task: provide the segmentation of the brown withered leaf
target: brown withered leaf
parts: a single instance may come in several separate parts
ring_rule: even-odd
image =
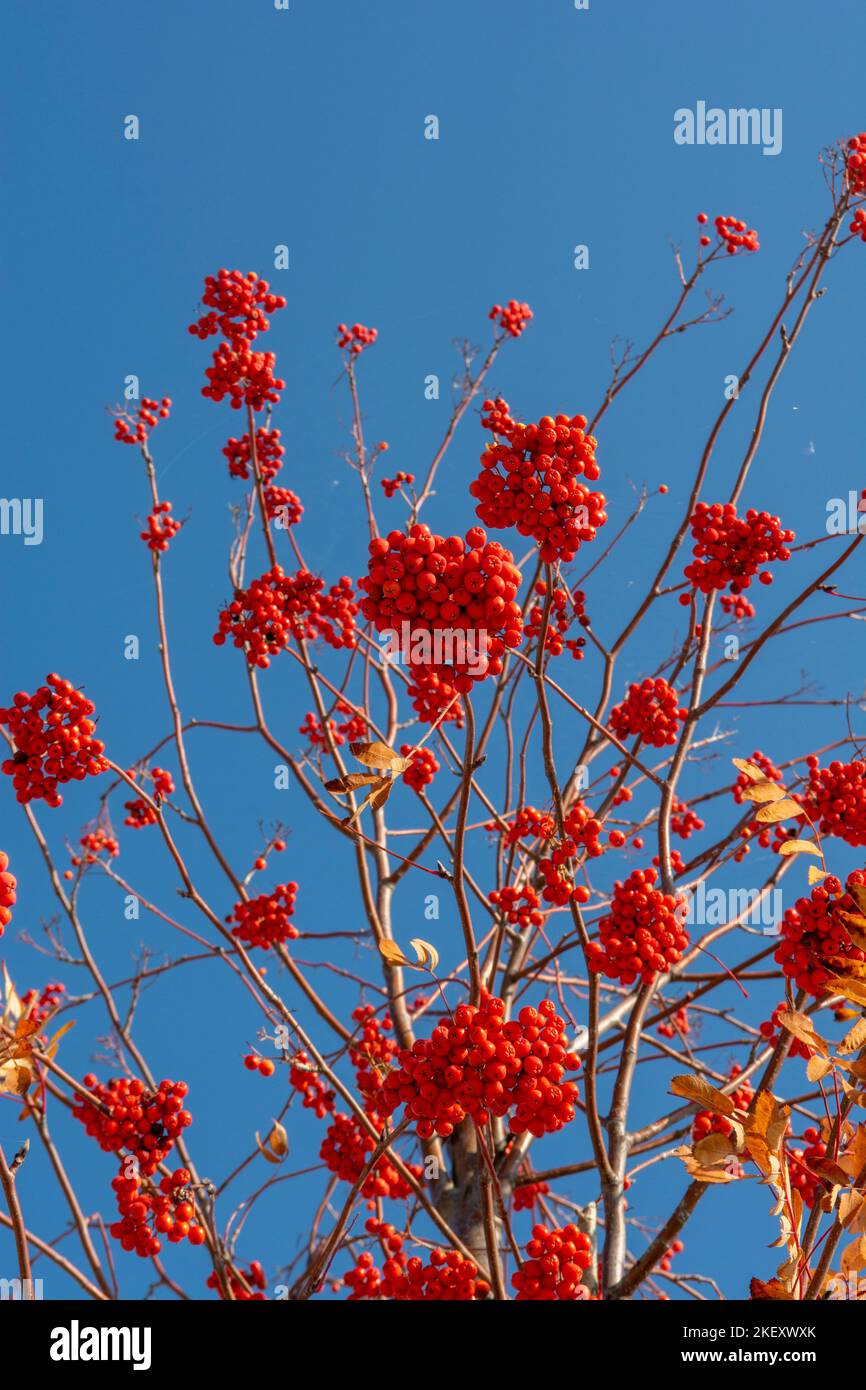
[[[361,800],[353,812],[342,819],[341,824],[348,827],[354,823],[368,805],[377,810],[387,799],[392,789],[393,783],[389,778],[375,778],[368,794]]]
[[[385,938],[379,942],[379,951],[388,964],[397,965],[406,965],[410,963],[402,950],[397,943],[392,940]]]
[[[838,1205],[838,1214],[840,1223],[845,1229],[852,1230],[857,1229],[863,1234],[864,1198],[860,1192],[846,1191],[841,1194]]]
[[[270,1163],[275,1164],[279,1164],[280,1160],[274,1152],[262,1142],[261,1138],[257,1130],[255,1136],[257,1147],[262,1156]]]
[[[813,885],[821,881],[828,876],[828,872],[813,865],[809,865],[807,877],[809,885]]]
[[[778,1016],[779,1024],[795,1037],[806,1045],[816,1049],[826,1056],[828,1052],[827,1044],[824,1040],[815,1030],[813,1022],[808,1015],[795,1011],[781,1011]]]
[[[856,1272],[866,1266],[866,1238],[858,1236],[842,1250],[840,1258],[840,1266],[842,1271],[847,1274]]]
[[[679,1157],[683,1162],[687,1172],[691,1178],[709,1184],[725,1184],[735,1180],[735,1175],[730,1166],[730,1160],[726,1158],[720,1163],[712,1165],[701,1164],[695,1157],[690,1146],[680,1146],[672,1151],[674,1156]]]
[[[325,789],[334,794],[345,794],[361,787],[368,786],[381,780],[375,773],[353,773],[333,779],[325,783]]]
[[[6,1093],[21,1096],[25,1095],[33,1082],[33,1073],[26,1063],[17,1061],[7,1061],[0,1063],[0,1094]]]
[[[866,886],[860,885],[853,885],[847,889],[854,899],[861,912],[866,916]]]
[[[852,1027],[839,1045],[838,1050],[842,1056],[858,1050],[866,1043],[866,1018],[861,1017]]]
[[[283,1125],[274,1119],[271,1131],[267,1138],[267,1144],[271,1151],[278,1157],[284,1157],[289,1151],[289,1144],[287,1131]]]
[[[389,770],[396,772],[402,772],[406,766],[406,760],[385,744],[379,741],[370,742],[355,742],[350,744],[350,752],[362,765],[382,771]]]
[[[860,1004],[866,1004],[866,983],[848,976],[831,978],[826,985],[828,992],[840,994],[853,1002]]]
[[[786,795],[784,787],[780,786],[776,783],[768,781],[754,782],[742,792],[744,799],[758,803],[766,802],[771,803],[779,801]]]
[[[859,949],[866,950],[866,918],[859,914],[851,914],[843,911],[838,914],[845,923],[846,930],[852,941]]]
[[[439,953],[432,944],[420,938],[412,938],[409,943],[415,951],[419,965],[434,972],[439,964]]]
[[[697,1163],[702,1166],[712,1166],[723,1161],[729,1156],[736,1153],[730,1136],[715,1133],[711,1133],[696,1143],[691,1151]]]
[[[803,808],[796,802],[789,798],[785,797],[761,808],[756,814],[756,820],[764,824],[776,823],[791,818],[803,815]]]
[[[831,1059],[815,1054],[809,1060],[807,1064],[806,1071],[807,1079],[811,1082],[816,1082],[821,1080],[833,1069],[833,1063]]]
[[[766,772],[753,762],[737,758],[733,758],[731,761],[738,770],[746,774],[752,782],[757,782],[766,780]]]
[[[776,1279],[765,1282],[755,1277],[750,1280],[750,1300],[793,1301],[793,1294],[780,1280]]]
[[[816,1174],[836,1186],[847,1187],[849,1180],[848,1176],[842,1168],[831,1160],[823,1158],[812,1161],[810,1167]]]
[[[801,839],[785,840],[779,848],[779,853],[784,856],[805,853],[821,857],[821,851],[814,842]]]
[[[703,1108],[728,1117],[733,1115],[736,1108],[732,1099],[715,1088],[702,1078],[690,1074],[674,1076],[670,1084],[670,1093],[698,1104]]]

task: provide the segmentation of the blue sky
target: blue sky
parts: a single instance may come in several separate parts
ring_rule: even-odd
[[[692,255],[696,212],[738,214],[760,231],[761,254],[719,265],[710,280],[735,313],[668,345],[608,414],[598,448],[612,519],[629,511],[635,485],[669,483],[592,590],[588,608],[606,636],[631,609],[637,585],[667,544],[728,373],[738,372],[772,315],[804,230],[824,223],[827,200],[817,158],[821,147],[862,128],[863,7],[854,0],[784,6],[602,3],[578,13],[569,1],[413,4],[296,0],[282,13],[267,0],[187,0],[43,7],[6,0],[2,171],[8,209],[3,269],[7,402],[0,493],[44,499],[43,545],[0,536],[4,624],[2,701],[55,669],[88,688],[112,757],[126,765],[167,733],[146,555],[136,536],[148,502],[138,455],[113,443],[107,411],[134,372],[146,393],[173,396],[173,418],[153,438],[162,492],[189,521],[164,565],[177,680],[184,716],[247,722],[246,687],[236,654],[210,645],[216,614],[225,599],[232,484],[219,451],[238,418],[199,396],[207,349],[186,333],[206,274],[225,264],[269,274],[276,245],[289,245],[290,269],[269,275],[289,301],[270,334],[287,386],[278,415],[288,453],[282,479],[306,504],[301,546],[329,582],[364,565],[360,502],[345,463],[348,415],[332,333],[339,319],[376,325],[380,336],[361,369],[368,438],[389,440],[388,468],[422,473],[447,424],[454,338],[488,342],[487,308],[511,295],[530,301],[536,317],[521,341],[504,351],[490,384],[523,416],[593,410],[605,389],[611,338],[649,339],[677,293],[671,241]],[[863,485],[862,342],[864,266],[857,246],[840,259],[780,384],[745,502],[778,511],[802,538],[823,533],[827,499]],[[199,1167],[220,1177],[273,1114],[278,1084],[247,1078],[238,1061],[259,1026],[250,1002],[216,966],[175,972],[145,995],[138,1034],[156,1072],[189,1079]],[[256,855],[260,822],[290,826],[287,872],[300,880],[298,926],[359,922],[345,855],[312,820],[299,790],[274,791],[271,756],[261,744],[201,732],[192,745],[195,776],[216,828],[240,864]],[[798,689],[803,670],[830,695],[861,692],[862,638],[848,627],[808,629],[753,673],[747,699]],[[711,1193],[688,1230],[683,1266],[710,1272],[736,1297],[772,1234],[748,1251],[718,1236],[765,1218],[763,1194],[744,1184],[736,1193]],[[756,147],[680,147],[673,142],[674,110],[697,103],[783,109],[783,151],[771,158]],[[840,710],[725,711],[733,754],[761,747],[781,759],[846,732]],[[91,939],[108,979],[124,976],[143,940],[159,955],[177,943],[154,922],[126,923],[116,888],[96,878],[85,896]],[[321,1174],[271,1196],[250,1217],[240,1251],[274,1271],[294,1254],[304,1225],[292,1215],[321,1194]],[[6,786],[0,790],[0,841],[20,878],[16,927],[35,935],[56,910],[32,840]],[[471,411],[443,472],[427,521],[460,532],[473,521],[466,488],[483,441]],[[152,833],[125,833],[121,868],[131,881],[148,887],[168,911],[180,910],[170,870]],[[60,1114],[53,1119],[71,1170],[82,1175],[85,1211],[103,1203],[112,1165]],[[288,662],[267,674],[266,697],[275,727],[293,747],[309,700]],[[618,681],[652,670],[681,630],[681,611],[673,601],[626,653]],[[66,1218],[35,1150],[21,1177],[22,1199],[40,1235],[55,1235]],[[754,418],[744,400],[716,449],[709,492],[727,496]],[[72,787],[60,812],[39,814],[57,854],[96,810],[95,786]],[[642,1178],[638,1208],[648,1223],[664,1220],[684,1181],[673,1162]],[[86,1071],[106,1021],[95,1004],[81,1011],[62,1058],[70,1070]],[[9,931],[2,951],[21,989],[59,974]],[[320,1127],[305,1114],[292,1122],[293,1164],[314,1162]],[[812,572],[806,560],[757,601],[767,616]],[[204,1277],[201,1253],[171,1250],[171,1266],[195,1293]],[[578,698],[595,696],[597,669],[590,660],[568,671]],[[637,1116],[657,1110],[661,1065],[635,1097]],[[422,889],[406,886],[406,935],[422,921]],[[550,1160],[586,1157],[583,1129]],[[7,1151],[20,1132],[3,1104],[0,1128]],[[140,635],[142,660],[124,661],[123,639]],[[127,1288],[142,1293],[149,1271],[127,1267]],[[196,849],[190,858],[216,897],[218,885]],[[60,1275],[46,1273],[48,1297],[72,1292]],[[590,247],[590,270],[573,269],[574,245]],[[425,400],[424,378],[440,375],[442,399]],[[139,116],[140,140],[122,138],[127,115]],[[424,119],[436,114],[441,138],[424,140]],[[345,1004],[349,993],[328,979],[329,999]],[[61,975],[72,992],[86,988],[72,968]],[[707,772],[695,769],[683,785],[697,792]],[[344,962],[375,975],[368,955]],[[729,961],[749,951],[744,940],[728,947]],[[863,592],[862,568],[847,591]]]

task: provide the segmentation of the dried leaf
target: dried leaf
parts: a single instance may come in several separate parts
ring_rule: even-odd
[[[412,938],[409,943],[415,951],[419,964],[431,971],[435,971],[439,963],[439,953],[433,945],[419,938]]]
[[[828,876],[828,872],[813,865],[809,865],[808,870],[808,884],[813,885],[821,881]]]
[[[372,793],[369,799],[372,810],[379,810],[387,801],[393,788],[394,783],[390,780],[386,780],[383,786],[381,786]]]
[[[814,842],[800,839],[794,839],[783,842],[779,849],[779,853],[784,856],[806,853],[821,857],[821,851]],[[823,876],[823,871],[818,871]]]
[[[833,1068],[833,1062],[828,1058],[816,1054],[809,1058],[806,1069],[806,1074],[809,1081],[814,1082],[822,1080]]]
[[[0,1064],[0,1094],[7,1093],[22,1096],[29,1090],[33,1080],[33,1074],[27,1065],[14,1061],[7,1061]]]
[[[805,1014],[793,1011],[781,1011],[778,1016],[779,1024],[799,1040],[808,1046],[816,1049],[826,1056],[828,1052],[827,1044],[821,1036],[816,1033],[811,1018]]]
[[[258,1131],[255,1135],[256,1144],[259,1151],[268,1162],[274,1164],[279,1164],[280,1159],[263,1144]]]
[[[379,951],[387,963],[391,965],[407,965],[410,963],[402,950],[397,943],[392,940],[386,938],[379,942]]]
[[[862,1236],[858,1236],[841,1251],[840,1266],[842,1271],[847,1274],[855,1272],[866,1266],[866,1241]]]
[[[803,816],[803,808],[796,802],[786,797],[769,805],[762,806],[756,815],[756,820],[764,824],[776,823],[794,817]]]
[[[736,1108],[731,1098],[716,1089],[702,1078],[695,1075],[682,1075],[673,1077],[670,1086],[671,1093],[696,1103],[702,1108],[730,1117],[734,1114]]]
[[[325,783],[325,789],[334,794],[345,794],[350,791],[376,783],[380,780],[375,773],[352,773],[338,778],[332,779]]]
[[[750,1299],[755,1300],[792,1301],[793,1297],[792,1292],[776,1278],[766,1283],[754,1277],[750,1282]]]
[[[853,943],[861,950],[866,950],[866,918],[858,914],[850,914],[843,911],[838,914],[845,923],[846,930]]]
[[[854,899],[861,912],[866,916],[866,886],[862,885],[852,885],[846,889]]]
[[[732,763],[738,770],[746,774],[752,782],[757,782],[766,780],[766,772],[754,763],[744,759],[733,758]]]
[[[372,742],[356,742],[350,744],[350,751],[355,758],[365,766],[379,770],[391,770],[395,772],[402,772],[406,766],[406,760],[385,744],[379,741]]]
[[[779,801],[786,795],[784,787],[769,781],[754,782],[742,792],[744,799],[757,803],[766,802],[770,803]]]
[[[826,987],[828,992],[841,994],[846,998],[858,1004],[866,1004],[866,983],[850,977],[849,976],[832,978],[828,981]]]
[[[866,1018],[861,1017],[848,1032],[840,1044],[838,1050],[841,1056],[859,1050],[866,1042]]]
[[[289,1150],[288,1134],[284,1126],[279,1122],[274,1119],[272,1128],[267,1139],[267,1143],[271,1151],[279,1157],[285,1156]]]
[[[699,1164],[711,1166],[723,1161],[727,1157],[735,1153],[730,1136],[715,1133],[711,1133],[694,1145],[692,1152],[695,1159]]]

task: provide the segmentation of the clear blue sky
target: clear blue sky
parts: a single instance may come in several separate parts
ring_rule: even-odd
[[[669,483],[589,601],[604,636],[629,609],[639,577],[662,551],[729,373],[738,371],[772,313],[804,229],[824,222],[827,201],[817,159],[820,147],[865,127],[862,84],[866,15],[860,2],[706,5],[594,1],[581,13],[568,0],[360,4],[344,0],[295,0],[281,13],[267,0],[45,5],[6,0],[2,180],[7,196],[3,276],[6,403],[0,493],[44,498],[44,544],[0,537],[3,608],[2,701],[55,669],[88,688],[113,758],[127,764],[169,731],[155,646],[148,558],[136,537],[148,504],[138,454],[115,445],[106,411],[134,372],[147,393],[174,397],[173,417],[153,438],[162,492],[189,521],[164,566],[183,715],[247,721],[245,682],[236,654],[209,642],[225,592],[231,485],[219,450],[239,420],[198,395],[207,350],[186,333],[205,274],[225,264],[270,274],[275,244],[290,246],[290,270],[272,275],[289,302],[270,335],[288,384],[278,416],[288,450],[282,481],[304,499],[303,549],[328,579],[361,572],[365,552],[354,480],[341,461],[348,417],[332,337],[338,319],[375,324],[381,336],[361,368],[369,438],[390,441],[389,467],[422,473],[447,423],[455,337],[487,342],[489,305],[512,295],[530,301],[536,317],[523,339],[505,352],[491,384],[523,415],[594,409],[607,382],[609,341],[618,334],[644,343],[673,303],[676,281],[669,239],[692,247],[696,211],[735,213],[760,230],[761,254],[721,265],[711,280],[736,313],[674,342],[609,414],[598,451],[613,519],[628,511],[634,483]],[[863,485],[863,258],[855,246],[839,265],[780,386],[746,502],[775,509],[804,537],[822,532],[827,498]],[[280,1083],[247,1078],[238,1061],[259,1026],[250,1001],[217,966],[173,974],[145,995],[138,1032],[155,1072],[188,1078],[199,1168],[220,1178],[268,1123]],[[274,792],[271,757],[261,744],[195,735],[194,772],[215,824],[240,864],[256,854],[259,822],[282,817],[292,829],[285,864],[300,883],[298,926],[359,922],[345,854],[311,819],[300,791]],[[764,1221],[753,1259],[773,1237],[763,1193],[749,1185],[709,1196],[688,1231],[683,1267],[712,1272],[729,1296],[739,1296],[753,1269],[739,1234]],[[749,698],[797,689],[803,669],[834,695],[860,690],[862,637],[848,627],[828,650],[825,628],[791,641],[751,681]],[[783,108],[783,152],[674,145],[673,111],[696,104]],[[154,922],[126,923],[116,889],[95,877],[84,899],[92,942],[108,979],[124,976],[143,939],[159,955],[178,943]],[[724,712],[735,753],[761,746],[779,759],[845,733],[841,712]],[[32,841],[7,786],[0,788],[0,840],[21,880],[15,926],[36,935],[56,910]],[[249,1219],[240,1251],[275,1273],[304,1230],[290,1208],[319,1199],[321,1175],[268,1197]],[[465,488],[482,442],[475,415],[467,418],[427,520],[459,532],[473,520]],[[170,910],[184,910],[154,832],[124,833],[121,871]],[[104,1202],[112,1165],[58,1112],[53,1123],[89,1212]],[[21,1179],[22,1199],[39,1234],[52,1238],[66,1219],[36,1142]],[[288,660],[267,674],[266,698],[276,728],[293,747],[309,700]],[[680,630],[682,611],[672,602],[630,651],[619,680],[653,668]],[[96,785],[71,787],[59,813],[39,812],[56,854],[94,813]],[[665,1218],[684,1181],[673,1162],[642,1180],[634,1202],[649,1224]],[[106,1023],[96,1003],[81,1011],[62,1061],[81,1074]],[[752,422],[745,405],[716,451],[713,478],[726,496]],[[2,951],[21,989],[58,975],[9,931]],[[322,1128],[299,1110],[292,1125],[293,1165],[313,1162]],[[203,1290],[203,1254],[171,1249],[167,1260],[194,1293]],[[656,1110],[663,1067],[640,1072],[637,1115]],[[586,1157],[583,1129],[565,1144],[540,1146],[538,1161]],[[420,929],[422,887],[404,894],[406,936]],[[0,1106],[0,1131],[7,1151],[20,1133],[11,1104]],[[128,1288],[143,1292],[149,1269],[123,1253]],[[598,672],[589,660],[568,675],[590,699]],[[795,580],[758,595],[762,616],[774,612]],[[39,1265],[49,1297],[73,1292],[61,1277]],[[123,638],[135,632],[143,644],[138,664],[123,660]],[[590,270],[572,269],[574,244],[590,246]],[[442,400],[423,399],[427,374],[441,376]],[[122,138],[128,114],[140,117],[140,140]],[[427,115],[439,116],[440,140],[422,138]],[[337,1007],[350,996],[318,971]],[[81,972],[65,971],[69,990],[85,990]],[[367,956],[343,962],[375,976]],[[730,961],[749,950],[744,939],[726,949]],[[0,1236],[0,1275],[13,1257]],[[218,885],[192,853],[214,896]]]

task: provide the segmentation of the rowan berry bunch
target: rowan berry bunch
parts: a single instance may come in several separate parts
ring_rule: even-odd
[[[224,645],[229,637],[236,647],[244,650],[249,665],[264,669],[269,666],[271,658],[287,647],[293,638],[298,642],[320,638],[335,649],[352,648],[356,645],[355,618],[358,612],[350,579],[345,576],[327,590],[324,581],[302,568],[293,576],[286,575],[278,564],[244,589],[237,590],[231,603],[220,612],[218,629],[213,638],[214,645]]]
[[[275,1067],[273,1061],[251,1052],[244,1057],[244,1066],[246,1070],[255,1071],[267,1078],[271,1077],[275,1071]]]
[[[346,1273],[343,1281],[352,1290],[349,1301],[386,1299],[396,1301],[477,1301],[488,1299],[491,1285],[481,1275],[477,1266],[457,1251],[432,1250],[427,1265],[418,1257],[407,1258],[403,1250],[403,1240],[389,1223],[376,1222],[372,1220],[366,1224],[368,1231],[379,1236],[389,1252],[380,1271],[371,1252],[365,1251],[359,1257],[354,1268]]]
[[[591,1239],[571,1223],[558,1230],[539,1224],[533,1227],[531,1239],[525,1245],[526,1259],[512,1277],[512,1285],[517,1290],[516,1301],[574,1301],[589,1298],[589,1291],[582,1282],[584,1274],[592,1266],[593,1260]]]
[[[866,242],[866,209],[860,207],[855,212],[849,227],[850,232],[861,239],[862,241]]]
[[[511,298],[505,305],[494,304],[488,314],[489,319],[497,323],[512,338],[520,337],[526,326],[533,317],[533,313],[528,304]]]
[[[232,928],[232,934],[248,947],[258,947],[265,950],[300,936],[291,919],[294,913],[298,885],[294,882],[276,886],[271,892],[236,904],[231,915],[225,921],[237,923]]]
[[[419,722],[429,724],[453,724],[457,730],[462,729],[464,722],[463,706],[452,679],[442,678],[433,671],[422,668],[413,669],[406,689],[406,693]]]
[[[659,1263],[658,1268],[660,1273],[669,1273],[672,1265],[672,1261],[677,1255],[681,1254],[685,1247],[683,1241],[677,1240],[672,1243]]]
[[[514,815],[512,820],[503,827],[496,822],[490,822],[487,827],[491,831],[500,830],[504,847],[509,848],[523,840],[533,841],[539,838],[552,839],[555,833],[556,825],[554,818],[549,812],[544,812],[533,806],[527,805],[519,809]]]
[[[688,840],[693,833],[701,831],[705,828],[705,821],[685,803],[676,797],[672,804],[670,823],[672,833],[684,840]]]
[[[513,1210],[517,1212],[524,1210],[532,1210],[542,1197],[547,1196],[550,1191],[550,1185],[545,1181],[522,1182],[515,1189],[513,1201]]]
[[[847,764],[835,759],[826,768],[820,769],[818,756],[812,755],[806,760],[809,770],[809,783],[802,801],[817,824],[821,834],[838,837],[850,846],[859,847],[866,845],[866,760],[856,759]]]
[[[688,944],[688,935],[682,922],[682,904],[678,899],[655,888],[658,873],[654,868],[633,871],[625,881],[616,881],[612,895],[610,915],[601,922],[599,941],[590,943],[586,955],[591,970],[631,986],[638,978],[645,984],[652,983],[657,973],[666,971],[680,960]]]
[[[88,1098],[76,1093],[71,1112],[84,1126],[89,1136],[96,1138],[102,1151],[116,1153],[127,1152],[137,1160],[139,1173],[145,1177],[152,1176],[171,1151],[178,1136],[193,1120],[183,1103],[188,1091],[187,1083],[162,1080],[156,1091],[151,1091],[138,1079],[114,1078],[105,1086],[92,1073],[83,1077],[83,1085],[90,1094]]]
[[[481,527],[470,528],[465,537],[434,535],[426,525],[416,523],[407,534],[397,530],[370,542],[368,573],[357,582],[366,595],[360,604],[362,613],[379,632],[401,631],[401,623],[409,623],[411,672],[436,678],[439,699],[446,702],[458,694],[468,694],[477,682],[502,671],[505,648],[518,646],[522,637],[522,615],[516,599],[521,578],[510,551],[489,540]],[[462,649],[454,639],[456,634],[463,634]]]
[[[585,627],[589,626],[589,620],[585,613],[585,594],[577,588],[572,595],[563,586],[556,586],[552,593],[544,651],[552,656],[561,655],[564,649],[568,648],[574,660],[581,660],[584,656],[585,638],[566,639],[565,635],[575,621]],[[528,647],[540,639],[544,623],[544,608],[542,602],[537,602],[529,611],[525,633]],[[535,593],[541,600],[546,597],[548,585],[542,580],[535,584]]]
[[[273,485],[265,486],[264,492],[266,513],[269,519],[278,521],[283,529],[287,530],[300,523],[303,515],[304,508],[298,495],[289,489]]]
[[[32,988],[23,993],[20,1000],[23,1014],[31,1021],[39,1025],[43,1024],[50,1018],[61,1003],[65,990],[64,983],[49,983],[40,991]]]
[[[866,870],[855,870],[848,876],[845,888],[835,875],[829,875],[813,887],[809,897],[802,897],[783,915],[780,941],[773,956],[786,975],[793,979],[797,987],[819,997],[835,975],[856,973],[866,959],[866,954],[853,943],[845,925],[844,914],[858,912],[857,900],[851,895],[850,888],[866,886]]]
[[[812,1207],[824,1196],[828,1187],[826,1180],[813,1172],[812,1165],[826,1158],[827,1149],[819,1131],[812,1126],[803,1131],[803,1138],[806,1142],[806,1148],[795,1147],[789,1153],[790,1160],[789,1169],[791,1186],[799,1192],[805,1205]]]
[[[661,1036],[672,1039],[678,1036],[684,1039],[688,1037],[690,1030],[690,1023],[686,1006],[682,1006],[669,1018],[657,1025],[657,1033]]]
[[[847,149],[845,163],[848,186],[854,195],[866,194],[866,131],[850,138],[847,143]]]
[[[255,274],[221,269],[216,276],[206,276],[202,302],[210,311],[188,326],[189,332],[203,340],[221,332],[223,339],[214,352],[211,366],[204,372],[209,382],[202,389],[202,394],[218,403],[228,395],[233,408],[239,409],[246,403],[254,412],[263,409],[266,404],[278,402],[286,382],[274,376],[275,358],[274,353],[253,351],[250,344],[271,325],[266,315],[285,306],[285,298],[271,293],[268,283]]]
[[[376,1141],[356,1115],[337,1112],[333,1116],[321,1146],[319,1156],[329,1170],[343,1181],[352,1184],[361,1176],[376,1145]],[[361,1186],[361,1193],[373,1207],[377,1199],[390,1198],[396,1200],[406,1199],[411,1194],[411,1188],[407,1181],[384,1153]],[[422,1169],[413,1164],[413,1170],[418,1177]]]
[[[504,1023],[505,1001],[484,993],[479,1006],[460,1004],[451,1017],[438,1025],[429,1039],[418,1039],[410,1050],[399,1050],[398,1063],[385,1078],[382,1094],[383,1113],[390,1114],[403,1104],[420,1137],[449,1136],[468,1115],[478,1127],[487,1124],[490,1113],[503,1118],[513,1108],[508,1127],[514,1135],[528,1131],[536,1137],[558,1130],[573,1119],[577,1085],[564,1079],[565,1072],[579,1068],[579,1058],[569,1051],[563,1023],[551,1001],[544,1001],[537,1010],[525,1005],[517,1019]]]
[[[482,470],[468,490],[477,501],[476,515],[494,530],[515,527],[520,535],[535,539],[542,561],[571,563],[581,544],[592,540],[607,520],[605,495],[586,486],[601,476],[595,456],[596,438],[586,433],[587,419],[581,415],[544,416],[535,424],[524,424],[512,419],[506,400],[484,401],[482,425],[505,442],[490,443],[481,456]]]
[[[348,350],[349,356],[356,357],[376,341],[378,336],[378,329],[370,328],[358,323],[349,326],[341,322],[337,327],[337,348]]]
[[[363,739],[369,726],[363,716],[341,700],[336,703],[335,710],[342,717],[341,722],[331,718],[326,721],[330,739],[335,747]],[[299,731],[309,742],[312,747],[325,747],[327,742],[321,722],[312,711],[308,711]]]
[[[171,399],[166,397],[159,401],[144,397],[135,412],[122,411],[114,416],[115,442],[121,442],[132,445],[145,445],[151,432],[160,420],[169,418],[172,405]]]
[[[730,255],[742,250],[752,252],[758,251],[760,247],[757,231],[747,228],[746,222],[731,216],[717,215],[714,220],[714,224],[718,238]],[[711,238],[705,234],[700,237],[701,246],[710,246]],[[705,224],[708,220],[706,214],[698,214],[698,223]]]
[[[144,1258],[151,1258],[159,1254],[162,1248],[161,1235],[174,1245],[187,1239],[194,1247],[203,1244],[206,1238],[205,1230],[196,1218],[194,1202],[190,1200],[187,1190],[191,1179],[189,1169],[179,1168],[172,1175],[163,1177],[158,1185],[142,1176],[125,1176],[122,1162],[120,1174],[112,1180],[120,1219],[109,1227],[110,1234],[119,1241],[123,1249]]]
[[[8,869],[9,862],[8,855],[0,850],[0,936],[11,921],[12,913],[11,909],[16,904],[16,894],[17,882],[15,877]]]
[[[86,864],[97,862],[99,855],[104,852],[109,859],[119,856],[120,852],[119,843],[111,831],[98,826],[95,830],[87,832],[81,837],[79,842],[82,852],[80,856],[74,855],[71,859],[72,864],[77,866],[82,862]]]
[[[756,609],[749,599],[742,594],[731,595],[722,593],[720,600],[721,606],[724,613],[738,622],[748,621],[756,616]]]
[[[170,541],[181,529],[182,523],[171,517],[172,505],[169,501],[162,501],[155,504],[147,519],[147,529],[140,532],[140,539],[145,542],[152,551],[160,553],[167,551]]]
[[[315,1070],[307,1053],[302,1050],[295,1055],[290,1068],[289,1084],[302,1098],[302,1107],[312,1110],[318,1119],[323,1119],[328,1114],[333,1114],[335,1107],[335,1096],[333,1091],[327,1088]]]
[[[352,1018],[357,1028],[349,1047],[349,1058],[356,1070],[356,1083],[364,1101],[364,1108],[371,1117],[378,1117],[383,1081],[397,1053],[397,1045],[391,1034],[393,1024],[389,1016],[380,1017],[372,1005],[362,1005],[352,1011]]]
[[[730,587],[730,593],[735,596],[748,589],[755,574],[765,586],[773,582],[772,572],[761,567],[776,561],[787,561],[791,554],[787,544],[796,538],[792,530],[782,528],[779,518],[765,511],[748,510],[743,518],[738,517],[735,503],[710,504],[698,502],[691,519],[694,560],[684,569],[685,576],[697,590],[705,594]],[[689,594],[682,594],[679,602],[690,603]]]
[[[52,672],[32,696],[23,691],[16,694],[9,708],[0,709],[0,724],[7,727],[15,745],[14,755],[2,762],[2,772],[11,777],[17,800],[24,804],[40,799],[55,808],[63,803],[58,787],[71,781],[101,774],[108,766],[104,756],[104,743],[95,738],[94,704],[68,682]]]
[[[695,1115],[692,1126],[692,1142],[696,1142],[712,1133],[730,1136],[735,1131],[732,1122],[727,1116],[708,1110],[702,1110]],[[733,1106],[742,1111],[748,1111],[755,1093],[748,1080],[744,1080],[738,1087],[729,1093]],[[728,1074],[729,1081],[734,1080],[741,1074],[743,1068],[733,1063]]]
[[[260,477],[265,484],[270,483],[281,469],[285,450],[281,442],[281,430],[258,426],[255,432],[255,456]],[[230,437],[221,451],[228,461],[229,476],[248,481],[253,473],[253,452],[248,431],[239,438]]]
[[[535,927],[543,925],[544,915],[541,909],[541,900],[532,886],[527,883],[520,886],[506,886],[500,889],[492,890],[488,895],[488,901],[497,908],[501,917],[510,924],[524,930],[531,926]]]
[[[411,473],[398,471],[393,478],[381,478],[381,485],[387,499],[391,500],[403,485],[410,486],[415,482],[415,476]]]
[[[127,814],[123,823],[132,828],[144,828],[158,822],[158,815],[152,804],[140,797],[123,803]],[[166,798],[174,794],[175,786],[171,773],[154,765],[149,773],[153,787],[153,798],[159,804]]]
[[[632,683],[629,687],[624,700],[612,708],[609,719],[609,726],[622,741],[630,736],[637,736],[654,747],[670,746],[676,743],[680,733],[680,725],[687,717],[687,709],[680,706],[677,691],[660,677]]]
[[[267,1295],[265,1291],[267,1287],[266,1277],[262,1265],[257,1261],[252,1261],[248,1269],[237,1270],[230,1265],[226,1265],[226,1275],[233,1301],[266,1301]],[[217,1272],[213,1271],[206,1280],[206,1286],[216,1291],[221,1299],[225,1298]]]
[[[433,781],[440,769],[440,765],[432,750],[427,747],[415,748],[410,744],[402,744],[401,749],[401,755],[405,758],[411,757],[408,767],[402,772],[402,779],[406,785],[420,793],[424,791]]]

